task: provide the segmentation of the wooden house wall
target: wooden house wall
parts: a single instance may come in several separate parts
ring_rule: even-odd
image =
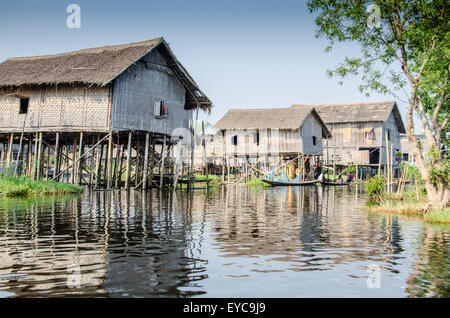
[[[324,158],[327,158],[327,150],[330,162],[336,159],[336,164],[348,165],[351,164],[370,164],[369,159],[368,150],[361,150],[361,148],[381,148],[381,164],[386,165],[386,147],[385,132],[387,127],[391,132],[391,140],[389,140],[389,145],[393,144],[394,154],[400,149],[400,136],[396,122],[392,112],[387,121],[381,122],[368,122],[346,123],[335,123],[327,124],[332,134],[332,138],[328,140],[328,148],[324,139]],[[373,128],[373,139],[369,139],[365,138],[365,131],[369,130]],[[351,139],[345,139],[344,135],[346,129],[351,129]]]
[[[301,151],[303,154],[320,155],[323,153],[322,138],[322,128],[318,120],[313,116],[309,115],[304,121],[301,127],[301,131],[302,149]],[[316,139],[316,145],[313,145],[313,137],[317,138]]]
[[[20,90],[20,96],[29,97],[29,103],[28,114],[19,114],[20,100],[18,97],[8,96],[6,91],[0,91],[0,131],[5,132],[18,132],[22,130],[26,116],[25,132],[36,131],[78,131],[81,129],[89,131],[109,131],[109,109],[111,106],[110,87],[93,87],[53,86],[54,87],[29,88]]]
[[[341,164],[345,165],[350,164],[369,164],[367,154],[368,153],[360,152],[360,148],[378,148],[381,144],[381,123],[377,122],[357,122],[355,123],[331,123],[327,124],[332,136],[328,141],[328,145],[326,145],[327,140],[324,140],[324,157],[327,158],[327,150],[328,152],[328,158],[330,161],[335,160],[337,164]],[[365,139],[365,131],[373,128],[373,138],[369,139]],[[351,138],[345,138],[346,130],[351,129]]]
[[[393,157],[395,161],[395,157],[396,153],[400,150],[400,134],[398,130],[397,126],[393,113],[391,113],[387,121],[383,122],[382,125],[383,129],[382,134],[382,155],[381,153],[382,160],[382,164],[386,164],[387,160],[386,155],[386,137],[385,139],[386,134],[385,133],[386,129],[390,129],[390,133],[389,148],[391,148],[391,143],[393,146],[393,152],[394,150]],[[388,150],[391,151],[391,149]]]
[[[187,128],[191,111],[184,110],[186,90],[170,69],[164,59],[156,49],[149,53],[149,54],[133,65],[118,77],[115,81],[113,99],[114,103],[112,119],[113,125],[113,130],[138,130],[164,134],[168,135],[176,128],[183,127]],[[163,100],[168,107],[168,115],[163,118],[155,118],[153,111],[153,102]]]

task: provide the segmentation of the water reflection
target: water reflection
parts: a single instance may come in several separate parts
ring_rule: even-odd
[[[362,209],[365,197],[360,187],[282,187],[258,189],[241,186],[228,186],[208,192],[149,192],[87,191],[81,196],[61,198],[1,199],[0,208],[0,297],[17,296],[187,297],[194,296],[300,297],[305,296],[360,296],[364,297],[449,296],[449,228],[427,225],[417,220],[385,215],[370,214]],[[378,265],[382,272],[380,289],[367,289],[368,265]],[[70,288],[68,281],[71,277],[70,266],[80,267],[80,288]]]

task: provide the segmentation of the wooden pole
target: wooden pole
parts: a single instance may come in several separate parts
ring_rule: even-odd
[[[96,169],[95,176],[95,188],[98,188],[101,176],[101,163],[103,151],[103,147],[100,143],[100,136],[98,133],[97,138],[97,144],[96,148],[97,148],[96,164],[95,171]]]
[[[389,146],[388,135],[387,131],[385,131],[386,147],[386,160],[387,180],[388,184],[387,185],[387,192],[390,193],[390,182],[389,165]]]
[[[39,134],[38,155],[37,153],[37,179],[39,180],[41,176],[42,160],[42,144],[43,134],[41,131]]]
[[[129,189],[130,174],[131,158],[131,148],[132,136],[132,132],[129,132],[128,137],[127,156],[126,169],[126,173],[125,188],[128,189]]]
[[[83,171],[83,162],[82,158],[84,146],[84,133],[82,132],[80,132],[79,142],[77,159],[78,161],[77,165],[76,166],[76,184],[79,185],[81,184],[82,177]]]
[[[141,172],[140,165],[141,167],[140,152],[141,152],[139,139],[137,136],[136,151],[135,170],[135,186],[139,186],[138,185],[140,181],[140,176]]]
[[[94,151],[98,149],[96,147],[94,150],[93,148],[90,158],[89,181],[89,186],[92,186],[94,183],[94,176],[95,166],[95,162],[94,158],[96,157],[96,152]],[[92,145],[96,144],[95,143],[95,137],[92,137]]]
[[[147,132],[145,136],[145,142],[144,157],[143,176],[143,189],[146,190],[147,188],[148,180],[147,182],[148,168],[148,163],[149,149],[150,143],[149,145],[150,139],[150,134]]]
[[[112,185],[112,157],[113,153],[112,144],[112,137],[113,139],[112,132],[109,135],[108,139],[108,143],[107,162],[107,171],[106,175],[107,179],[107,189],[111,189]]]
[[[7,160],[6,165],[8,169],[11,163],[13,154],[13,147],[14,133],[11,133],[10,135],[8,149]]]
[[[163,145],[161,153],[162,158],[160,172],[160,189],[162,188],[163,184],[164,171],[165,159],[165,154],[166,140],[166,136],[164,136],[163,143]]]
[[[203,143],[203,147],[204,165],[205,165],[204,168],[206,179],[207,188],[209,186],[208,173],[207,152],[206,154],[206,141],[204,121],[202,121],[202,127]]]
[[[55,148],[54,159],[54,176],[58,175],[60,168],[60,133],[58,132],[56,132]]]
[[[123,145],[120,145],[120,153],[118,167],[118,173],[115,182],[115,187],[118,188],[121,183],[122,179],[123,160],[124,153],[124,149]]]

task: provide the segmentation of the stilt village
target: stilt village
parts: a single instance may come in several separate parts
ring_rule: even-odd
[[[244,182],[254,178],[292,182],[316,182],[317,170],[336,177],[352,170],[355,178],[362,179],[381,173],[391,178],[398,175],[400,160],[414,161],[405,141],[405,129],[396,101],[364,103],[304,105],[292,100],[293,105],[278,105],[274,108],[248,109],[230,109],[211,129],[198,120],[199,112],[214,112],[213,104],[178,60],[163,37],[141,42],[85,49],[66,53],[44,56],[11,58],[0,64],[0,156],[1,172],[34,178],[88,186],[97,189],[134,188],[139,189],[172,187],[176,189],[191,189],[208,186],[212,175],[218,175],[223,183]]]

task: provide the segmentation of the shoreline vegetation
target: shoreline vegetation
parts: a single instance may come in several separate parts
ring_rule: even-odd
[[[52,181],[34,180],[27,177],[15,177],[4,175],[0,175],[0,197],[14,197],[23,196],[58,195],[80,193],[85,189],[83,187],[69,184]]]
[[[415,186],[410,186],[396,193],[388,193],[386,190],[386,183],[383,176],[375,176],[367,181],[365,185],[365,191],[370,196],[365,208],[370,212],[387,213],[391,213],[400,215],[413,216],[417,217],[426,222],[440,224],[445,224],[450,225],[450,208],[443,208],[439,207],[439,202],[436,202],[434,206],[429,207],[425,188],[419,181]]]

